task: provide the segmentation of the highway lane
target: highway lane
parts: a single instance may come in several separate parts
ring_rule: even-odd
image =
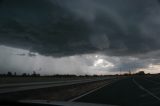
[[[68,85],[79,84],[93,82],[103,80],[112,80],[112,78],[98,78],[94,79],[89,79],[73,80],[62,81],[46,82],[27,83],[13,84],[6,84],[0,85],[0,94],[7,93],[15,92],[20,91],[30,90],[44,88],[52,87],[63,86]]]
[[[142,85],[133,78],[134,79],[132,79],[135,84],[142,90],[146,92],[146,94],[150,95],[151,96],[157,100],[158,101],[160,101],[160,97],[159,97],[154,93],[150,90]]]
[[[145,78],[147,78],[143,76],[139,76],[141,77],[132,77],[120,80],[116,82],[110,84],[102,88],[97,91],[91,93],[75,100],[74,101],[78,102],[95,103],[99,103],[116,105],[125,106],[160,106],[159,93],[160,93],[160,87],[159,85],[152,82],[150,82],[144,79]],[[159,89],[155,91],[154,91],[153,88]],[[136,84],[137,83],[138,83],[138,85]],[[158,90],[159,92],[157,92]],[[135,82],[136,81],[136,83]]]
[[[153,79],[156,79],[153,77],[154,78],[146,77],[141,78],[143,77],[137,77],[139,78],[135,78],[135,81],[139,87],[140,86],[142,87],[140,88],[148,93],[144,96],[152,95],[150,96],[152,96],[160,102],[160,80],[158,77],[159,80],[154,81]]]

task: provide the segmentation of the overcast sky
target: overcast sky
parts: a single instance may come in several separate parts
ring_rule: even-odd
[[[3,73],[10,71],[21,73],[25,72],[30,73],[34,71],[43,74],[116,74],[116,73],[132,71],[134,72],[142,70],[152,73],[160,73],[160,59],[160,34],[160,1],[158,0],[86,0],[0,0],[0,72]]]

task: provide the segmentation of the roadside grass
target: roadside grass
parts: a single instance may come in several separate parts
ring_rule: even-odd
[[[39,82],[48,82],[57,81],[72,80],[81,79],[79,78],[61,78],[47,77],[0,77],[0,84],[7,84],[20,83],[24,83]]]

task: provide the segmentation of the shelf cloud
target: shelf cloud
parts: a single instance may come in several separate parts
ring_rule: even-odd
[[[77,62],[80,59],[83,63],[85,59],[89,54],[100,54],[104,56],[103,59],[105,60],[96,60],[100,63],[95,63],[98,68],[93,69],[94,65],[95,60],[89,59],[90,62],[87,59],[87,67],[84,64],[83,70],[91,69],[104,71],[106,64],[110,64],[111,67],[107,70],[113,71],[122,69],[128,71],[128,67],[131,67],[131,64],[139,64],[138,68],[143,68],[147,67],[151,64],[159,64],[160,38],[159,34],[160,32],[160,0],[119,0],[115,1],[111,0],[47,0],[0,0],[0,45],[1,45],[29,51],[26,53],[16,52],[15,54],[22,57],[31,56],[28,58],[36,58],[38,53],[41,56],[51,56],[55,60],[59,57],[64,59],[72,57],[77,58]],[[79,56],[85,57],[82,61]],[[77,63],[77,67],[78,66],[83,64]],[[88,64],[92,64],[92,69]],[[103,68],[99,69],[101,65]],[[119,62],[116,58],[120,59]],[[63,64],[65,63],[59,60]]]
[[[29,51],[35,51],[39,53],[44,55],[59,56],[64,56],[80,54],[92,53],[97,52],[101,52],[108,55],[134,55],[149,52],[155,51],[160,49],[159,42],[159,32],[160,20],[159,22],[160,14],[160,6],[158,0],[121,0],[117,1],[109,0],[79,0],[25,0],[16,0],[12,1],[8,0],[1,0],[0,3],[0,44],[31,50]]]

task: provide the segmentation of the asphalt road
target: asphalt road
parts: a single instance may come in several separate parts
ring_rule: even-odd
[[[131,77],[120,80],[106,86],[96,91],[84,96],[80,98],[75,100],[75,102],[80,102],[93,103],[108,104],[124,106],[160,106],[160,77],[151,76],[153,77],[147,76],[136,76],[132,77]]]
[[[7,93],[15,92],[20,91],[30,90],[37,89],[52,87],[63,86],[67,85],[80,84],[85,83],[98,81],[103,80],[109,80],[113,78],[96,78],[94,79],[87,79],[83,80],[85,79],[77,80],[72,80],[62,81],[46,82],[41,82],[27,83],[11,84],[4,84],[0,85],[0,94]]]

